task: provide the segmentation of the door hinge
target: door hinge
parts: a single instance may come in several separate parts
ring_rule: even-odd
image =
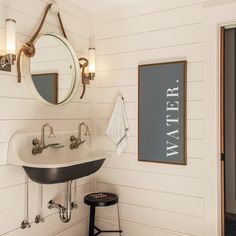
[[[225,161],[225,153],[221,153],[221,161]]]

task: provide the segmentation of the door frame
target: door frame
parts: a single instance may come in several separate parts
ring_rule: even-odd
[[[220,133],[220,29],[223,25],[226,29],[232,26],[236,26],[235,9],[234,7],[229,7],[229,4],[206,6],[202,8],[203,30],[203,63],[203,75],[204,79],[203,82],[204,100],[203,104],[204,122],[203,128],[208,132],[204,132],[204,140],[203,144],[204,150],[203,154],[205,157],[205,175],[204,186],[205,192],[204,196],[205,200],[204,222],[204,235],[212,235],[221,236],[221,224],[222,220],[221,213],[221,166]],[[233,2],[231,6],[236,6]]]
[[[220,29],[220,147],[221,157],[220,172],[221,198],[221,236],[225,236],[225,161],[224,157],[225,149],[225,117],[224,119],[225,109],[224,103],[225,101],[224,95],[225,83],[225,65],[224,67],[225,58],[224,56],[225,52],[224,48],[225,44],[225,39],[224,34],[225,30],[225,26],[221,26]]]
[[[225,109],[224,105],[225,81],[225,68],[224,64],[225,60],[224,56],[225,52],[224,45],[225,47],[225,40],[224,33],[226,29],[235,28],[236,30],[236,23],[229,22],[231,23],[227,24],[221,25],[219,27],[220,34],[219,47],[220,47],[219,54],[219,59],[220,77],[219,75],[220,82],[219,80],[220,86],[220,109],[219,107],[220,113],[220,151],[221,155],[220,168],[220,188],[221,192],[220,196],[221,200],[220,203],[221,203],[220,207],[221,213],[221,236],[225,236]]]

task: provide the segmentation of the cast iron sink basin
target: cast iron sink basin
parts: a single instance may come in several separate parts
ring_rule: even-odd
[[[52,142],[63,142],[64,147],[56,149],[50,147],[44,150],[41,154],[33,155],[32,152],[32,141],[34,137],[39,137],[39,134],[33,134],[25,133],[15,134],[11,139],[9,144],[8,153],[8,163],[15,165],[22,166],[30,179],[35,182],[42,184],[52,184],[64,182],[87,176],[99,170],[107,157],[110,155],[99,151],[91,152],[88,144],[84,143],[77,149],[73,150],[69,149],[70,143],[69,138],[73,133],[68,133],[56,134],[56,138],[51,139],[47,139],[47,143]]]
[[[105,156],[101,156],[101,159],[91,161],[87,161],[83,163],[77,164],[73,164],[69,166],[59,167],[61,166],[55,167],[37,167],[23,166],[23,167],[29,178],[35,182],[42,184],[51,184],[65,182],[83,177],[92,174],[101,168],[102,165],[105,160]],[[95,155],[92,152],[91,155]]]

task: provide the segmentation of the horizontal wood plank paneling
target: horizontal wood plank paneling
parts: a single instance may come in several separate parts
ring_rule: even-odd
[[[2,222],[4,221],[6,222],[4,226],[5,227],[1,227],[0,234],[4,233],[9,232],[13,229],[17,232],[21,222],[24,217],[24,189],[24,184],[2,190],[1,201],[2,202],[0,214],[0,218]],[[65,184],[58,184],[54,186],[54,188],[50,185],[44,185],[43,189],[44,193],[43,204],[43,215],[46,219],[45,222],[54,214],[57,219],[57,227],[61,227],[64,225],[60,223],[57,209],[49,210],[47,207],[47,202],[52,199],[54,199],[62,204],[63,204],[65,195]],[[79,204],[79,209],[73,211],[73,215],[72,222],[78,220],[78,216],[77,216],[79,210],[85,212],[81,215],[87,217],[88,213],[87,209],[82,202],[83,200],[83,196],[89,192],[90,192],[90,187],[89,180],[87,179],[76,184],[76,196],[75,193],[75,185],[73,185],[72,192],[72,196],[74,201]],[[38,214],[39,210],[39,201],[38,197],[39,185],[35,183],[31,182],[29,186],[30,206],[30,222],[34,222],[34,217]],[[50,231],[59,231],[56,227],[52,227]],[[5,203],[9,201],[10,199],[13,205]],[[12,218],[9,222],[9,220],[5,221],[6,217]],[[44,227],[49,227],[46,225],[42,225],[42,227],[45,231]],[[32,227],[36,227],[33,223]],[[17,194],[15,194],[17,190]],[[37,229],[33,229],[37,231]]]
[[[156,63],[166,61],[171,61],[182,60],[187,59],[190,67],[194,67],[193,63],[197,63],[202,62],[203,58],[202,43],[190,43],[188,44],[184,44],[176,45],[168,47],[170,49],[166,51],[166,47],[153,48],[146,50],[138,49],[134,52],[126,52],[118,54],[114,54],[102,56],[98,56],[98,72],[102,71],[111,70],[131,69],[136,69],[138,64],[145,64]],[[192,74],[189,75],[193,76]]]
[[[188,140],[187,141],[187,157],[198,158],[203,158],[203,157],[204,149],[203,151],[204,145],[203,146],[204,140],[198,139],[190,139]],[[101,150],[106,151],[104,150],[110,151],[114,151],[116,150],[116,146],[115,145],[108,137],[104,136],[96,136],[98,137],[94,137],[93,140],[94,148],[98,150]],[[138,150],[137,137],[129,137],[128,139],[128,143],[124,151],[126,153],[136,153],[137,155]]]
[[[78,124],[84,120],[91,128],[90,115],[90,96],[91,98],[90,86],[86,89],[86,94],[83,100],[79,99],[82,89],[81,85],[74,99],[69,103],[65,105],[55,107],[46,105],[38,101],[27,87],[23,78],[21,84],[17,83],[16,72],[16,66],[12,66],[12,73],[0,71],[0,108],[1,112],[0,119],[0,225],[0,235],[15,236],[31,235],[40,236],[54,235],[71,232],[70,227],[77,230],[81,236],[85,236],[87,229],[88,209],[83,202],[83,196],[90,191],[90,181],[88,177],[75,181],[73,185],[73,197],[76,189],[77,195],[75,199],[80,208],[73,210],[71,221],[66,225],[61,222],[57,210],[49,210],[46,203],[51,199],[57,200],[64,204],[65,187],[64,184],[49,185],[44,185],[43,212],[46,221],[42,224],[34,224],[34,218],[39,212],[39,185],[30,181],[30,203],[29,214],[32,225],[31,229],[21,230],[20,225],[25,216],[24,214],[25,210],[25,174],[23,168],[9,165],[7,163],[7,150],[9,141],[12,135],[17,132],[39,132],[44,123],[49,123],[54,127],[55,134],[59,131],[73,130],[77,135]],[[18,47],[24,42],[28,41],[36,29],[40,21],[48,1],[38,0],[31,1],[25,0],[20,1],[14,0],[0,0],[0,36],[0,50],[2,55],[5,51],[5,18],[11,17],[16,20],[17,42]],[[67,35],[76,52],[79,57],[86,56],[89,45],[89,41],[92,23],[92,19],[89,13],[86,13],[77,7],[69,6],[62,1],[59,2],[60,11]],[[41,32],[52,32],[61,35],[57,17],[49,15]],[[64,83],[63,88],[69,86]],[[63,67],[62,63],[59,67]],[[81,230],[78,226],[82,226]]]
[[[27,133],[32,132],[40,133],[40,129],[45,122],[47,122],[43,119],[39,119],[33,120],[27,119],[25,120],[17,119],[15,120],[0,120],[0,129],[3,133],[0,137],[0,143],[4,143],[9,141],[9,140],[13,134],[19,132],[23,132]],[[90,124],[89,120],[75,119],[63,120],[65,119],[59,119],[53,120],[55,119],[50,119],[46,121],[50,123],[51,124],[53,124],[55,134],[60,131],[73,130],[74,130],[75,134],[76,134],[78,130],[78,126],[80,122],[85,121],[90,125]]]
[[[203,178],[204,176],[204,169],[203,171],[204,163],[204,159],[200,159],[188,157],[188,165],[186,166],[181,166],[166,165],[164,169],[162,164],[158,164],[154,165],[152,163],[148,162],[139,162],[138,159],[137,154],[133,154],[131,153],[127,154],[123,154],[120,156],[118,158],[114,152],[110,152],[112,156],[106,160],[104,164],[104,168],[126,170],[130,170],[137,171],[145,173],[156,173],[173,175],[190,177]]]
[[[23,168],[17,166],[3,165],[4,166],[0,166],[0,192],[1,190],[1,189],[12,186],[21,184],[25,182],[25,175],[23,169]]]
[[[203,121],[201,120],[189,120],[187,124],[187,139],[202,139],[204,138],[203,131]],[[96,134],[101,134],[99,135],[104,136],[106,135],[106,131],[108,124],[109,120],[105,119],[99,119],[101,120],[97,120],[95,130]],[[137,137],[138,135],[138,120],[134,120],[129,120],[129,135],[133,137]]]
[[[171,11],[163,12],[154,12],[149,14],[141,15],[140,17],[136,17],[131,19],[127,19],[122,21],[110,22],[98,25],[97,34],[97,40],[99,41],[106,38],[121,37],[127,35],[137,34],[144,31],[148,32],[155,31],[160,31],[164,29],[179,27],[181,25],[192,24],[201,22],[200,16],[196,10],[196,6],[189,6],[185,8],[176,8]],[[190,20],[186,23],[186,19]],[[115,28],[117,30],[112,30]],[[199,8],[201,6],[197,6]]]
[[[14,98],[29,99],[36,100],[32,92],[27,86],[23,78],[21,84],[16,83],[16,77],[9,74],[3,73],[2,74],[0,70],[0,76],[2,84],[0,88],[0,98]],[[87,86],[85,95],[81,101],[80,97],[82,90],[82,85],[80,85],[77,92],[72,100],[72,102],[83,103],[90,103],[91,91],[91,90],[90,86]]]
[[[115,102],[116,98],[120,93],[125,98],[125,102],[137,102],[138,100],[138,92],[137,85],[132,85],[134,86],[111,87],[101,88],[97,88],[96,91],[96,102],[99,103],[108,103]],[[203,100],[203,92],[202,83],[200,82],[188,82],[187,85],[187,90],[188,92],[187,97],[187,101],[197,100],[199,101]]]
[[[51,214],[50,216],[45,217],[45,222],[42,224],[35,224],[33,221],[31,228],[23,231],[19,226],[19,224],[16,225],[16,228],[14,228],[14,231],[10,231],[3,234],[5,236],[5,235],[10,236],[33,236],[31,235],[39,236],[46,235],[44,236],[51,235],[56,235],[62,231],[63,231],[70,226],[69,225],[74,225],[78,223],[80,223],[80,221],[87,220],[88,214],[88,210],[84,205],[80,204],[79,207],[72,212],[72,219],[68,224],[68,225],[62,224],[59,218],[58,213]],[[24,209],[19,209],[20,213]],[[17,223],[21,223],[20,218],[19,216],[19,222]],[[87,236],[84,233],[83,236]]]
[[[182,45],[192,43],[199,43],[203,41],[202,34],[200,33],[202,29],[201,24],[193,25],[160,31],[155,32],[141,33],[137,35],[128,36],[120,38],[109,39],[105,40],[97,41],[97,47],[98,55],[106,55],[120,53],[131,52],[139,50],[145,50],[157,48],[162,48],[171,46],[176,45]],[[186,37],[186,32],[188,32],[188,37]],[[155,38],[155,40],[152,39]]]
[[[49,185],[48,187],[47,185],[43,186],[44,195],[43,202],[43,214],[46,216],[50,215],[54,213],[58,213],[58,209],[53,209],[51,210],[47,208],[47,204],[50,200],[54,199],[56,201],[61,204],[64,204],[65,200],[65,191],[66,189],[65,184],[57,184],[57,190],[55,187],[54,189]],[[91,191],[90,188],[90,184],[88,179],[85,181],[88,183],[80,185],[76,185],[76,191],[75,188],[75,184],[72,184],[72,197],[73,201],[74,201],[83,207],[83,197]],[[30,216],[30,220],[33,221],[39,210],[39,201],[38,196],[32,193],[37,193],[39,189],[38,185],[34,183],[30,183],[30,209],[31,207]],[[86,216],[87,214],[89,212],[86,212]],[[75,220],[77,219],[72,219]]]
[[[70,36],[70,42],[76,52],[78,52],[80,56],[87,53],[88,43],[84,40],[80,40],[79,41],[79,36],[68,33],[68,39]],[[24,43],[30,40],[31,36],[30,35],[26,35],[20,32],[16,32],[17,38],[17,42],[18,49]],[[55,27],[48,27],[46,26],[42,29],[41,34],[45,33],[52,32],[55,34],[61,35],[61,34],[60,30]],[[0,49],[4,51],[5,49],[5,38],[3,38],[0,43]],[[4,35],[5,35],[5,28],[1,28],[0,26],[0,33]],[[81,43],[77,45],[78,41]],[[35,28],[33,28],[33,31],[35,31]]]
[[[145,225],[176,232],[184,232],[189,235],[203,235],[204,229],[204,219],[202,218],[188,215],[178,214],[166,211],[159,210],[151,208],[147,208],[134,205],[130,205],[122,203],[119,204],[120,212],[120,218],[123,220],[136,223]],[[100,216],[108,218],[113,217],[111,218],[116,218],[116,207],[111,207],[107,209],[98,208],[98,216]]]
[[[203,102],[201,101],[188,101],[187,104],[187,119],[196,120],[204,119],[203,118]],[[95,108],[96,109],[95,112],[97,118],[102,119],[109,119],[109,118],[111,115],[114,105],[114,103],[106,103],[102,104],[97,104]],[[130,119],[137,119],[138,113],[138,106],[137,102],[125,102],[126,111],[127,113],[127,117]]]
[[[201,197],[205,196],[204,195],[203,182],[203,178],[198,178],[179,176],[170,175],[166,174],[150,173],[135,171],[131,170],[113,169],[104,168],[100,173],[98,179],[100,183],[115,184],[129,187],[140,188],[165,192],[182,195]]]
[[[190,6],[194,6],[197,8],[198,4],[199,6],[199,1],[197,0],[188,0],[170,1],[154,0],[156,1],[152,1],[148,4],[138,4],[134,7],[132,7],[125,9],[121,9],[117,11],[108,13],[106,14],[98,14],[97,17],[97,23],[100,24],[119,21],[128,20],[132,19],[133,18],[138,18],[144,15],[146,15],[164,12],[166,13],[170,11],[171,12],[176,9],[181,8],[189,7]],[[215,0],[201,0],[201,3],[215,2]]]
[[[100,71],[97,72],[97,77],[100,79],[94,81],[95,85],[100,88],[107,87],[119,87],[123,86],[123,87],[127,86],[136,85],[138,84],[138,76],[137,65],[139,64],[135,64],[133,68],[121,69],[114,70]],[[187,81],[190,82],[198,82],[203,80],[202,76],[203,74],[203,69],[201,61],[196,63],[188,63],[187,70]],[[130,60],[133,62],[134,59]],[[123,66],[126,68],[126,65]],[[109,59],[108,62],[109,64]],[[111,75],[112,72],[112,77]]]
[[[12,98],[13,99],[5,98],[0,98],[0,109],[1,111],[0,120],[5,119],[42,119],[46,120],[55,117],[58,119],[88,119],[90,116],[90,108],[88,104],[80,103],[69,103],[65,105],[57,106],[48,106],[37,100],[22,99],[18,99]],[[14,109],[11,108],[14,107]]]
[[[184,235],[204,236],[205,198],[205,180],[204,131],[204,76],[204,44],[201,5],[196,1],[182,1],[156,1],[151,4],[152,9],[127,10],[114,14],[103,16],[97,19],[96,31],[97,35],[97,49],[98,55],[96,80],[94,84],[95,90],[93,97],[93,120],[95,137],[93,139],[93,147],[97,150],[108,151],[113,156],[107,159],[101,172],[97,175],[98,189],[102,191],[110,191],[118,194],[120,201],[121,225],[125,236],[140,236],[146,235],[165,236]],[[138,155],[138,65],[170,61],[187,60],[187,135],[186,139],[187,155],[187,166],[165,165],[157,163],[138,162]],[[115,154],[116,146],[106,135],[106,130],[116,99],[117,95],[123,95],[130,129],[126,148],[120,157]],[[110,227],[117,228],[115,207],[98,211],[98,225],[102,227]]]
[[[53,236],[55,235],[60,236],[77,236],[79,231],[80,233],[80,235],[86,236],[88,231],[88,220],[86,219],[82,219],[84,220],[80,221],[75,224],[71,226],[65,227],[67,228],[58,234],[53,234]]]
[[[135,235],[136,236],[144,236],[142,235],[149,236],[189,236],[189,234],[185,234],[155,227],[147,225],[145,225],[142,223],[133,222],[124,220],[121,220],[121,223],[123,231],[122,235],[125,236]],[[99,225],[103,228],[111,228],[115,230],[118,228],[117,219],[110,219],[103,217],[97,217],[97,219],[96,219]]]
[[[41,19],[43,12],[47,5],[46,2],[39,1],[35,4],[34,2],[30,2],[26,0],[21,0],[21,2],[14,0],[1,0],[0,2],[2,14],[3,18],[13,16],[16,20],[18,25],[17,30],[22,33],[26,33],[29,35],[31,35],[38,24],[38,20]],[[78,17],[75,18],[73,14],[65,12],[61,4],[60,5],[62,18],[65,26],[66,31],[74,34],[84,39],[89,39],[90,28],[89,27],[91,22]],[[58,23],[57,18],[49,14],[46,20],[46,25],[55,28],[51,31],[54,32],[54,30],[58,30]],[[5,27],[3,20],[0,25],[1,27]],[[31,24],[24,24],[26,19]],[[76,24],[72,24],[75,22],[81,27],[76,27]],[[37,3],[37,7],[35,7],[36,5]]]
[[[139,188],[133,188],[122,186],[116,186],[108,184],[103,184],[101,183],[97,186],[103,191],[111,191],[111,190],[115,193],[119,195],[119,203],[125,203],[131,205],[141,206],[149,208],[153,208],[159,210],[165,210],[167,211],[194,216],[203,217],[204,215],[204,200],[201,198],[192,197],[176,195],[168,193],[156,191],[147,190]]]

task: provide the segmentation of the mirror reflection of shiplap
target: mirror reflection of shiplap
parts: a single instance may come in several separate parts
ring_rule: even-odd
[[[68,96],[74,83],[74,62],[71,54],[68,48],[62,41],[57,38],[50,35],[43,35],[37,40],[35,44],[36,50],[36,54],[31,60],[30,64],[31,70],[31,74],[34,75],[52,74],[56,73],[58,76],[58,86],[57,91],[58,103],[64,101]]]

